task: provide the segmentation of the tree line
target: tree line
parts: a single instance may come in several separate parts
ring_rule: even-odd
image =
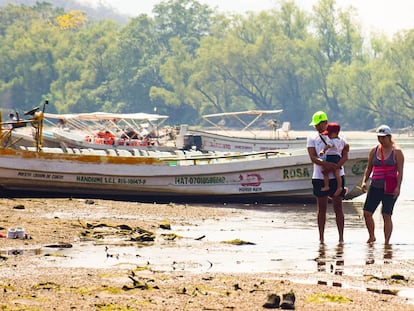
[[[69,113],[100,111],[129,113],[136,112],[153,112],[168,115],[170,123],[200,124],[201,115],[221,112],[283,109],[282,121],[290,121],[294,129],[308,129],[311,115],[318,110],[325,110],[332,121],[340,122],[345,130],[368,130],[384,122],[394,128],[413,126],[414,102],[414,29],[401,31],[390,38],[380,33],[364,37],[355,17],[354,8],[338,9],[334,0],[320,0],[311,12],[303,11],[292,1],[282,1],[273,9],[257,13],[235,14],[224,14],[194,0],[166,0],[154,6],[153,16],[142,14],[123,23],[108,18],[92,19],[83,11],[58,8],[46,2],[29,5],[6,5],[0,9],[0,98],[2,111],[28,110],[47,99],[51,103],[48,112]]]

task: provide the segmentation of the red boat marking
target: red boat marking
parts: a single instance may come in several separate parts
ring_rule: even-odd
[[[260,186],[263,179],[260,174],[255,173],[253,174],[247,174],[246,178],[242,177],[244,176],[242,175],[239,176],[239,180],[241,181],[241,186],[245,186],[256,187]]]

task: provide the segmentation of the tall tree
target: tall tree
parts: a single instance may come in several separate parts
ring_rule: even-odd
[[[112,107],[113,97],[113,91],[110,86],[110,73],[115,70],[109,53],[116,42],[115,38],[118,36],[118,27],[115,23],[108,21],[104,21],[88,25],[88,27],[80,27],[69,29],[58,27],[56,31],[59,33],[61,40],[57,43],[56,52],[61,58],[56,62],[56,66],[59,76],[52,84],[51,93],[50,97],[54,102],[60,112],[80,112],[101,110]]]
[[[362,55],[362,44],[363,40],[359,30],[352,22],[351,18],[353,10],[352,8],[343,11],[335,9],[336,0],[320,0],[313,10],[313,22],[315,27],[318,43],[318,49],[310,49],[313,60],[314,77],[318,79],[319,87],[319,96],[315,98],[315,106],[322,103],[326,106],[326,110],[336,114],[340,114],[344,113],[344,108],[341,104],[338,98],[338,90],[332,87],[328,83],[328,77],[331,69],[336,63],[349,65],[354,60]]]
[[[58,11],[53,10],[47,5],[39,5],[33,9],[25,6],[18,7],[10,5],[0,10],[0,15],[6,19],[0,21],[2,29],[0,39],[0,75],[2,78],[0,81],[0,97],[3,107],[14,108],[18,106],[23,110],[29,109],[43,101],[43,95],[49,93],[50,85],[56,77],[56,72],[54,68],[55,59],[53,55],[53,49],[55,41],[53,39],[53,30],[51,24]]]

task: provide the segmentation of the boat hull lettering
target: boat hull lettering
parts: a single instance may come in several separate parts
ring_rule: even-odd
[[[175,183],[176,185],[201,184],[224,184],[225,182],[225,177],[220,176],[202,177],[195,177],[183,176],[181,177],[175,177]]]
[[[83,176],[77,176],[76,179],[77,182],[88,183],[103,183],[103,178],[101,177]]]
[[[262,187],[239,187],[239,192],[262,192]]]
[[[301,167],[299,168],[283,169],[283,179],[287,179],[304,178],[304,177],[309,178],[311,175],[309,169],[306,167]]]
[[[352,173],[356,175],[363,175],[365,171],[368,161],[369,160],[361,160],[357,162],[352,166]]]
[[[110,177],[106,177],[86,176],[77,176],[76,179],[77,182],[85,183],[106,184],[115,184],[136,185],[145,185],[146,183],[146,179],[140,178],[130,178]]]
[[[17,174],[18,177],[23,177],[39,179],[48,179],[59,180],[63,179],[63,176],[61,175],[45,173],[29,172],[25,172],[19,171]]]

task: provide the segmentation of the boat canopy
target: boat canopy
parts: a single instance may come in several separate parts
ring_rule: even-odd
[[[155,114],[141,113],[118,113],[96,112],[90,113],[66,114],[58,114],[46,113],[44,114],[45,120],[49,122],[54,127],[67,127],[83,131],[92,135],[98,131],[105,130],[114,131],[126,134],[126,131],[131,131],[132,129],[139,133],[143,129],[156,128],[158,133],[158,129],[168,118],[168,116]],[[51,121],[52,120],[58,120],[57,124]]]
[[[221,117],[233,117],[243,124],[244,126],[243,131],[246,130],[264,115],[275,114],[279,114],[284,111],[282,110],[284,109],[280,109],[276,110],[251,110],[236,112],[229,112],[212,114],[204,115],[202,117],[203,119],[211,124],[216,127],[221,128],[217,123],[210,120],[210,118]],[[255,115],[256,117],[250,122],[249,123],[245,121],[240,117],[244,115]]]
[[[111,120],[126,119],[147,121],[151,121],[164,120],[168,118],[168,116],[155,114],[141,113],[134,113],[128,114],[116,113],[96,112],[91,113],[67,114],[58,114],[46,113],[43,115],[47,118],[68,120],[70,119],[74,119],[90,121],[98,121]]]

